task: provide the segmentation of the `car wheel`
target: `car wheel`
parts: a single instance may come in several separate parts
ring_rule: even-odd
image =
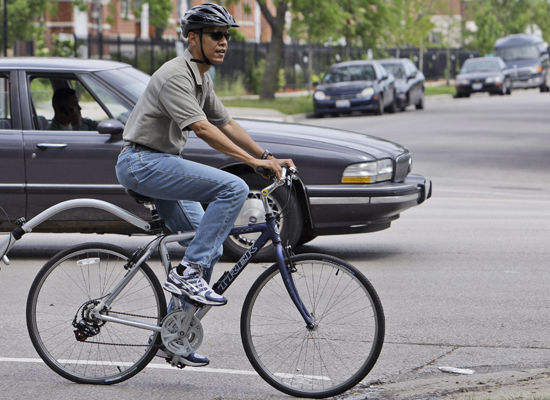
[[[384,104],[383,97],[381,94],[379,97],[378,103],[378,107],[375,113],[377,115],[383,115],[384,113]]]
[[[392,101],[388,107],[388,112],[391,113],[395,113],[397,110],[396,98],[396,94],[394,93],[393,99]]]
[[[424,94],[422,94],[420,98],[416,104],[415,103],[415,108],[418,110],[423,110],[424,108]]]
[[[507,90],[506,91],[506,95],[511,95],[512,91],[512,87],[513,85],[511,80],[508,80]]]
[[[545,84],[542,84],[539,88],[541,93],[546,92],[550,92],[550,87]]]
[[[301,209],[295,192],[289,193],[287,188],[281,187],[274,192],[269,196],[268,201],[275,212],[280,213],[282,216],[277,223],[281,238],[281,242],[284,246],[288,243],[292,246],[296,245],[301,235],[303,223]],[[257,174],[251,173],[246,173],[240,177],[248,184],[250,191],[247,199],[240,212],[235,225],[246,225],[250,223],[259,223],[265,221],[265,214],[261,199],[261,189],[267,186],[268,182]],[[260,234],[261,233],[248,233],[250,234],[233,235],[228,237],[224,243],[224,255],[235,261],[238,260]],[[254,260],[259,261],[274,261],[273,243],[269,242],[256,255]]]

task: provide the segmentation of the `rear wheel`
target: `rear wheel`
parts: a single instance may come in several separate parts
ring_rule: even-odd
[[[247,357],[260,376],[277,389],[292,396],[321,398],[338,395],[360,382],[374,366],[382,348],[384,337],[384,316],[381,303],[373,287],[364,275],[353,266],[337,258],[321,254],[304,254],[291,257],[287,264],[302,302],[314,318],[315,328],[309,330],[289,295],[277,265],[271,266],[255,281],[244,302],[241,317],[241,337]]]
[[[62,376],[77,383],[108,384],[118,383],[135,375],[147,365],[157,352],[157,335],[148,330],[100,320],[91,316],[90,311],[110,293],[128,271],[124,268],[130,256],[127,251],[114,245],[98,243],[86,243],[58,253],[44,265],[37,275],[31,287],[27,301],[26,315],[29,334],[36,351],[48,366]],[[158,326],[166,313],[166,303],[164,293],[156,276],[146,264],[142,264],[136,274],[107,309],[101,312],[108,315]]]
[[[269,196],[268,201],[275,212],[281,213],[281,218],[277,223],[283,245],[289,244],[294,247],[297,243],[301,235],[303,222],[301,210],[297,196],[292,190],[289,194],[288,188],[284,187],[280,187]],[[240,212],[235,225],[246,225],[250,223],[258,223],[265,222],[265,213],[261,199],[261,189],[267,185],[267,181],[260,176],[254,173],[246,173],[240,177],[248,184],[250,191],[247,199]],[[259,233],[248,233],[250,234],[233,235],[228,237],[224,243],[224,254],[234,260],[238,260],[260,235]],[[274,260],[274,248],[272,243],[268,242],[257,254],[254,259],[258,261]]]

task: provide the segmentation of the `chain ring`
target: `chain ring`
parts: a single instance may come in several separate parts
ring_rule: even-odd
[[[200,320],[195,316],[193,316],[189,327],[181,327],[182,323],[186,316],[186,312],[182,311],[174,311],[169,314],[163,319],[162,324],[161,337],[163,344],[168,352],[178,356],[186,356],[199,348],[202,343],[203,337],[203,329]]]

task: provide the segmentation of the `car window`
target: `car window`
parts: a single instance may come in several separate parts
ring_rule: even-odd
[[[90,131],[96,130],[99,122],[111,118],[81,82],[76,77],[42,76],[30,76],[30,87],[33,110],[33,124],[35,130],[57,130]]]
[[[0,75],[0,129],[13,129],[12,122],[10,103],[10,88],[8,76]]]
[[[476,61],[467,60],[462,68],[461,73],[465,73],[484,72],[496,71],[500,69],[496,60],[474,60]]]
[[[384,68],[395,76],[395,78],[402,79],[406,77],[405,68],[400,64],[394,64],[387,63],[383,64]]]
[[[350,66],[340,67],[329,70],[323,79],[322,83],[336,83],[348,81],[352,81],[375,80],[375,73],[373,67],[370,65],[352,65]]]
[[[509,61],[521,59],[530,59],[539,57],[539,51],[536,45],[526,45],[522,46],[507,47],[495,49],[495,55],[501,57],[505,61]]]
[[[124,67],[126,68],[112,69],[100,71],[95,73],[101,80],[105,81],[108,86],[115,87],[124,95],[136,103],[139,98],[145,90],[150,78],[150,76],[132,67]]]
[[[128,104],[116,96],[106,88],[95,80],[90,78],[89,76],[83,76],[82,78],[91,90],[108,110],[112,117],[125,124],[130,114],[132,107]]]

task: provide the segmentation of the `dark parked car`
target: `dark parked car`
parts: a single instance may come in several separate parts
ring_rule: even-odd
[[[506,65],[511,71],[514,88],[539,88],[540,92],[550,92],[550,64],[547,43],[540,37],[532,35],[520,34],[514,34],[502,38],[496,41],[494,49],[494,54],[502,58]]]
[[[501,94],[499,95],[511,94],[512,90],[512,77],[504,62],[498,57],[481,57],[477,58],[471,58],[466,60],[459,74],[456,79],[456,97],[469,97],[472,92],[487,92],[491,94]]]
[[[379,61],[385,69],[393,75],[395,79],[397,106],[401,111],[405,110],[407,106],[414,105],[417,110],[424,109],[425,85],[425,78],[422,72],[417,69],[413,62],[408,59],[385,59]]]
[[[386,108],[389,112],[396,112],[395,85],[393,75],[389,74],[377,61],[351,61],[332,65],[313,94],[314,110],[314,115],[318,117],[328,114],[349,113],[354,111],[367,112],[373,112],[378,115],[383,114]]]
[[[24,216],[28,219],[61,200],[86,197],[107,200],[145,218],[149,212],[127,195],[117,181],[114,166],[122,144],[121,131],[130,111],[147,84],[150,77],[126,64],[106,61],[44,58],[0,59],[0,231],[11,231],[16,218]],[[282,212],[280,227],[283,242],[304,243],[319,235],[370,232],[386,229],[405,210],[421,203],[431,195],[431,182],[422,176],[410,174],[412,158],[408,150],[400,145],[363,134],[305,125],[276,123],[264,121],[239,120],[259,144],[282,158],[293,157],[301,175],[291,195],[277,190],[272,199],[275,208]],[[251,192],[239,218],[240,224],[263,219],[262,207],[258,204],[259,190],[268,183],[247,166],[211,148],[192,133],[184,151],[185,157],[229,171],[243,178],[250,186]],[[40,225],[36,231],[73,232],[131,233],[132,226],[103,211],[92,209],[76,209],[61,213]],[[51,102],[53,90],[69,86],[77,91],[83,116],[99,123],[97,131],[73,130],[51,130],[52,109]],[[226,254],[233,257],[250,244],[250,236],[229,237],[225,244]]]

